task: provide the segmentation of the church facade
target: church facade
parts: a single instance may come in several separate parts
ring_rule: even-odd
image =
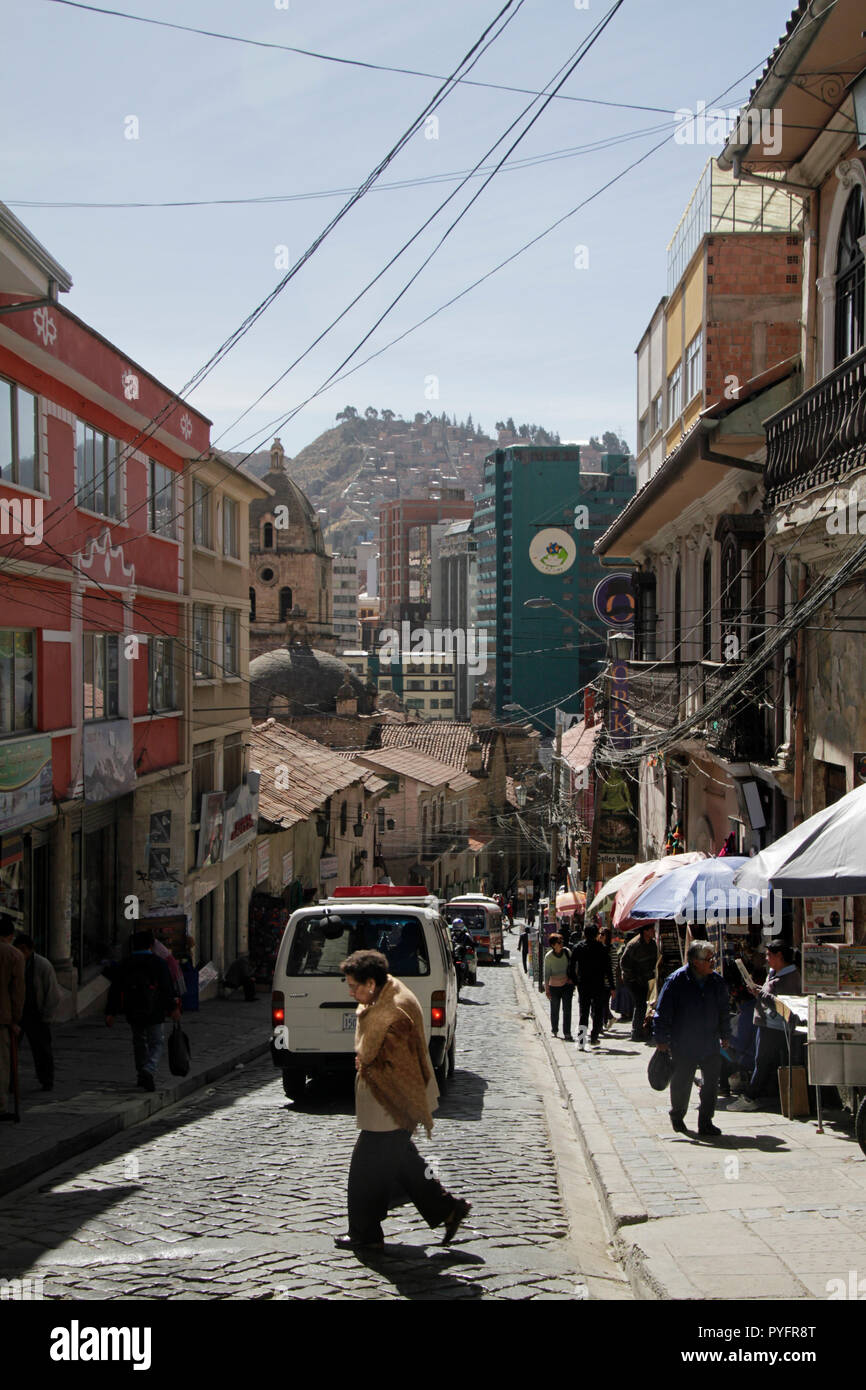
[[[327,553],[319,519],[308,498],[287,474],[285,451],[277,437],[270,448],[270,468],[264,479],[273,495],[250,505],[250,658],[280,647],[298,644],[328,652],[336,651],[337,639],[333,626],[332,569],[333,556]]]

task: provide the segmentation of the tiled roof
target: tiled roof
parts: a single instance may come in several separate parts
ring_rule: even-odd
[[[451,766],[465,769],[468,746],[476,741],[482,747],[482,769],[487,771],[498,731],[495,725],[474,727],[467,721],[432,720],[427,722],[396,723],[392,722],[380,724],[374,736],[382,749],[410,748]]]
[[[475,785],[475,778],[466,772],[421,753],[412,748],[393,748],[378,750],[364,750],[354,756],[366,759],[376,767],[400,774],[434,787],[446,785],[457,792]]]
[[[360,782],[372,793],[384,790],[387,784],[348,757],[342,755],[270,718],[267,722],[253,728],[251,738],[251,763],[262,772],[259,797],[259,813],[262,818],[285,829],[307,819],[332,795]],[[283,790],[276,787],[277,768],[287,765],[289,786]]]
[[[602,729],[602,723],[597,719],[594,724],[587,729],[583,720],[571,726],[562,736],[562,756],[570,768],[577,773],[589,766],[595,745]]]

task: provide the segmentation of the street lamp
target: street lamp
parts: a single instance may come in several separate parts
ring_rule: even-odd
[[[596,645],[602,645],[602,639],[598,633],[569,610],[547,596],[541,596],[523,601],[524,608],[538,609],[555,608],[581,627],[596,639]]]
[[[627,631],[620,631],[610,630],[607,635],[607,644],[610,655],[615,662],[624,662],[629,660],[633,646],[633,635]]]
[[[553,726],[551,726],[537,715],[533,714],[525,707],[516,702],[510,702],[502,706],[503,711],[511,713],[521,711],[527,715],[530,719],[542,724],[553,733],[555,733]]]

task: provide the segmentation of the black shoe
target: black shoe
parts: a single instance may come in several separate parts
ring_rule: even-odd
[[[147,1071],[139,1072],[138,1083],[145,1091],[154,1092],[156,1088],[154,1075]]]
[[[444,1223],[444,1234],[442,1244],[449,1245],[455,1236],[460,1225],[467,1216],[471,1210],[471,1203],[459,1198],[451,1214]]]
[[[598,1036],[591,1036],[589,1041],[593,1045],[599,1045],[600,1040]]]
[[[556,1029],[552,1029],[550,1034],[554,1037],[558,1037],[558,1030]]]
[[[683,1114],[683,1112],[669,1111],[672,1127],[676,1133],[688,1133]]]
[[[574,1042],[573,1036],[569,1033],[563,1033],[563,1040],[570,1042]]]
[[[698,1126],[698,1134],[705,1137],[720,1137],[722,1133],[721,1129],[713,1124],[710,1120],[704,1120],[699,1117]]]
[[[355,1240],[347,1235],[336,1236],[334,1242],[336,1247],[342,1249],[348,1249],[362,1251],[375,1251],[384,1249],[384,1241],[374,1242],[363,1242]]]

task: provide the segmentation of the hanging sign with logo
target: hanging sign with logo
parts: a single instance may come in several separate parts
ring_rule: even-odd
[[[596,587],[593,594],[593,604],[596,614],[608,627],[625,628],[633,625],[635,616],[635,598],[632,588],[632,574],[627,572],[612,572],[603,578]]]

